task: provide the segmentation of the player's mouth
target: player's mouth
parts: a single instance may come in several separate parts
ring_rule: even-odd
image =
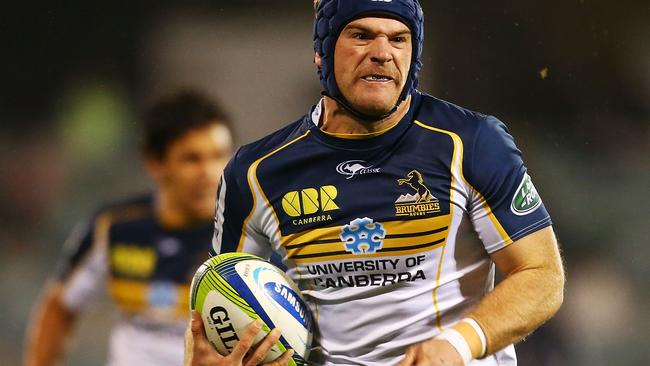
[[[363,76],[361,79],[368,82],[378,83],[382,83],[391,82],[394,80],[392,77],[384,75],[378,74],[371,74],[369,75]]]

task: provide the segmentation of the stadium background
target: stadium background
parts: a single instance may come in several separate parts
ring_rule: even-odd
[[[78,1],[43,3],[11,2],[0,14],[0,84],[0,358],[3,365],[18,365],[28,314],[47,275],[53,271],[61,246],[73,224],[102,202],[148,188],[137,153],[137,117],[146,103],[174,86],[199,86],[226,104],[235,120],[238,143],[253,141],[303,113],[319,98],[319,86],[312,61],[310,1],[141,1],[127,3]],[[552,216],[563,247],[569,277],[565,303],[558,316],[520,346],[520,365],[645,365],[650,358],[648,348],[650,273],[649,189],[650,185],[650,8],[646,1],[567,0],[482,2],[424,0],[427,26],[421,89],[469,108],[496,115],[507,123],[525,155],[525,161]],[[75,342],[70,365],[101,365],[106,351],[106,333],[113,317],[110,306],[98,305],[85,315],[80,328],[84,335]]]

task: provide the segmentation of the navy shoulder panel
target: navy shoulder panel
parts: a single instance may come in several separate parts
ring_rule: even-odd
[[[250,167],[254,162],[288,142],[305,133],[310,127],[309,115],[304,115],[299,119],[279,130],[263,138],[240,147],[224,170],[223,176],[218,190],[215,223],[215,234],[210,254],[224,253],[236,251],[242,232],[243,225],[246,218],[250,213],[253,207],[253,194],[250,189],[247,175]]]
[[[463,172],[469,183],[477,188],[482,186],[490,180],[485,174],[503,169],[503,165],[507,163],[515,165],[523,165],[520,152],[514,144],[514,140],[503,123],[494,117],[479,113],[427,95],[422,98],[422,102],[418,114],[418,120],[425,124],[459,136],[462,142],[463,154]]]
[[[439,99],[427,94],[422,94],[421,101],[415,119],[424,124],[451,132],[460,136],[464,141],[474,135],[475,131],[486,117],[486,115],[470,110],[449,102]]]
[[[128,211],[137,208],[143,208],[147,210],[152,210],[153,204],[153,196],[150,194],[142,194],[144,195],[133,196],[126,199],[113,202],[104,205],[93,214],[90,218],[83,220],[77,224],[65,242],[62,257],[57,266],[56,272],[57,276],[60,280],[64,280],[89,253],[95,244],[96,240],[96,229],[99,220],[108,216],[115,217],[119,219],[120,213]],[[111,225],[116,222],[111,219]],[[110,230],[110,226],[106,229]]]
[[[304,133],[310,128],[309,115],[304,115],[299,119],[284,127],[256,141],[242,146],[238,151],[236,155],[237,163],[246,168],[255,161],[270,152],[299,136]]]
[[[153,194],[149,193],[142,193],[113,201],[105,204],[99,207],[99,209],[95,211],[93,217],[96,217],[103,213],[112,212],[117,212],[131,207],[140,206],[144,206],[153,207],[153,203],[154,199]]]
[[[550,224],[550,217],[534,189],[523,160],[522,154],[505,124],[495,117],[478,113],[426,95],[423,100],[418,114],[420,122],[452,133],[461,138],[463,151],[463,161],[462,168],[464,177],[474,190],[482,197],[511,240],[516,240],[534,231]],[[539,202],[534,210],[529,210],[524,213],[518,213],[513,206],[518,194],[529,193],[526,197],[531,204]],[[522,190],[524,183],[527,188]]]

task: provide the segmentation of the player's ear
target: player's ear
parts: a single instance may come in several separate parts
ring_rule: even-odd
[[[318,68],[321,68],[322,64],[322,60],[321,57],[318,52],[315,52],[314,59],[314,63],[316,64]]]

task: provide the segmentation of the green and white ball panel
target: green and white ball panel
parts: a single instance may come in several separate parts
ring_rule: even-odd
[[[203,323],[204,323],[207,337],[220,354],[227,355],[232,352],[239,340],[239,335],[243,334],[246,328],[253,320],[250,315],[217,291],[210,291],[206,297],[201,311]],[[265,362],[269,362],[280,356],[284,351],[284,347],[280,344],[275,346],[271,349]],[[258,345],[270,331],[269,327],[264,326],[264,332],[260,332],[256,337],[253,343]]]
[[[275,326],[283,330],[282,336],[298,355],[306,355],[311,341],[311,333],[308,326],[311,321],[305,302],[299,296],[300,291],[290,278],[282,271],[268,262],[250,261],[243,261],[235,265],[236,271],[244,281]]]
[[[295,353],[289,365],[305,365],[312,339],[312,320],[308,309],[297,287],[285,273],[270,263],[252,255],[237,253],[230,253],[210,258],[200,267],[193,280],[191,288],[191,307],[199,311],[206,329],[206,335],[218,352],[224,355],[229,354],[238,342],[247,326],[254,320],[259,318],[263,321],[262,332],[255,338],[255,343],[259,342],[269,333],[271,328],[279,328],[283,331],[282,336],[267,355],[264,362],[271,362],[285,352],[288,347],[293,348]]]

